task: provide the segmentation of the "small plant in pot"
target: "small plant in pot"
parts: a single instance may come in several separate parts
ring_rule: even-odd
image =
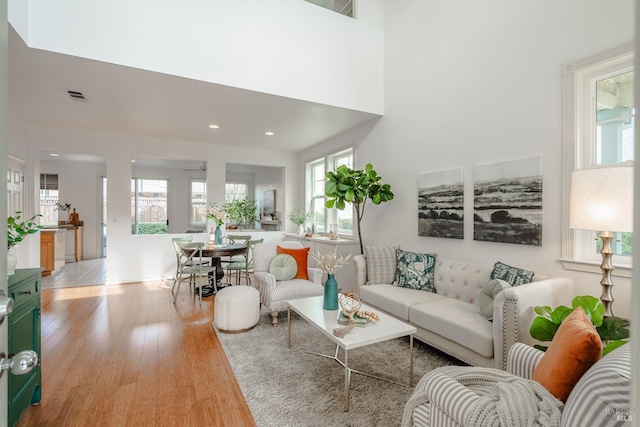
[[[297,225],[297,234],[300,235],[304,234],[305,229],[304,228],[305,224],[312,219],[312,213],[306,211],[302,208],[296,208],[289,213],[287,217],[290,221]]]
[[[36,218],[43,216],[39,214],[34,215],[27,219],[23,220],[22,217],[22,212],[17,211],[14,216],[9,216],[7,220],[8,224],[7,234],[8,238],[8,250],[20,243],[27,235],[36,233],[43,227],[35,222]],[[14,274],[17,261],[15,255],[8,253],[8,275]]]
[[[530,328],[530,335],[535,339],[542,341],[552,341],[560,325],[564,320],[573,310],[579,306],[583,308],[584,312],[594,325],[604,345],[603,356],[617,348],[627,343],[626,339],[629,338],[629,321],[618,317],[613,316],[605,317],[604,314],[605,310],[601,301],[597,298],[589,295],[575,297],[572,302],[572,308],[564,306],[559,306],[554,309],[548,306],[536,306],[535,311],[538,316],[534,320]],[[535,345],[535,347],[546,352],[547,346]]]

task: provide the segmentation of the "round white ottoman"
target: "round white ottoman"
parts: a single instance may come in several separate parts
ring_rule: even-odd
[[[250,286],[227,286],[216,293],[214,307],[214,323],[220,332],[229,333],[238,333],[247,331],[254,327],[259,321],[260,314],[259,291]]]

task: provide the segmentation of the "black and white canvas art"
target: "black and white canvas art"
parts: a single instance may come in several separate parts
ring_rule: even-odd
[[[541,161],[539,157],[525,159],[474,167],[474,240],[537,246],[542,246],[542,184]]]
[[[418,232],[419,236],[439,237],[460,239],[464,239],[464,224],[463,219],[464,199],[463,168],[445,171],[421,174],[418,177]]]

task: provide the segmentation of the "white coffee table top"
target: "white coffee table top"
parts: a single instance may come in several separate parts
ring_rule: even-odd
[[[373,311],[380,317],[376,323],[371,322],[365,327],[355,327],[341,339],[333,335],[333,329],[346,326],[336,323],[341,310],[323,310],[323,296],[312,297],[287,301],[288,306],[310,323],[314,325],[324,334],[342,348],[348,350],[404,336],[415,334],[418,330],[412,326],[383,313],[376,309],[371,308],[362,303],[361,311]]]

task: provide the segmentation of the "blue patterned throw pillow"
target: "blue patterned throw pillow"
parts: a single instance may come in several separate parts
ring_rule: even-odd
[[[506,281],[512,286],[517,286],[531,282],[535,273],[534,272],[510,266],[498,261],[494,265],[493,271],[490,276],[491,279],[498,279]]]
[[[396,272],[396,285],[413,289],[436,292],[434,284],[434,269],[437,254],[422,254],[404,251],[400,249],[396,249],[396,256],[397,263]]]

